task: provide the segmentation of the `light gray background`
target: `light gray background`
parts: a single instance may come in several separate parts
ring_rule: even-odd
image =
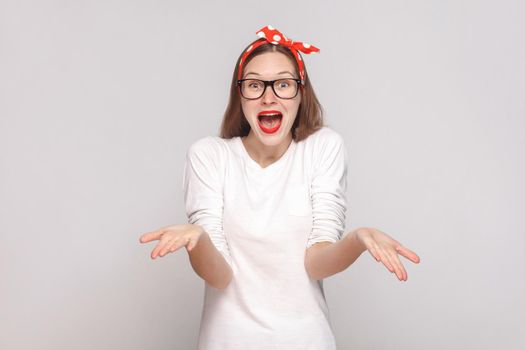
[[[378,227],[418,253],[423,261],[417,266],[403,259],[409,275],[408,282],[400,282],[366,252],[347,270],[324,281],[339,349],[525,349],[525,288],[524,189],[525,44],[524,3],[519,1],[260,1],[256,2],[98,1],[0,1],[0,349],[193,349],[196,343],[204,285],[192,271],[185,250],[154,261],[148,258],[153,245],[138,244],[140,234],[169,224],[186,222],[182,193],[182,168],[187,147],[199,138],[217,133],[225,106],[234,63],[243,48],[256,37],[255,31],[270,23],[293,39],[307,41],[321,48],[321,54],[305,56],[310,75],[325,110],[327,124],[344,136],[350,157],[347,232],[361,226]]]

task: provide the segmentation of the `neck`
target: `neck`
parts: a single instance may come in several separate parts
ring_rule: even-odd
[[[260,166],[264,168],[268,166],[276,161],[281,158],[286,151],[290,145],[293,139],[290,131],[287,136],[281,143],[275,145],[266,145],[260,142],[260,140],[250,131],[249,135],[241,139],[248,153],[253,160],[257,162]]]

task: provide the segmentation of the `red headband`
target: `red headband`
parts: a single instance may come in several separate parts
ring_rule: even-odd
[[[304,64],[298,50],[306,54],[315,53],[321,51],[316,47],[304,42],[295,42],[289,39],[279,31],[270,25],[268,25],[259,30],[256,34],[266,40],[261,40],[257,41],[248,47],[244,53],[243,53],[239,63],[238,76],[239,81],[242,77],[242,72],[243,64],[250,53],[259,46],[268,42],[275,45],[279,44],[285,46],[290,49],[297,62],[299,69],[300,79],[304,85]]]

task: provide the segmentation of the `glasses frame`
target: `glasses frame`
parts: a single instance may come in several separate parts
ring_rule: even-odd
[[[239,91],[242,97],[248,100],[255,100],[259,99],[263,96],[266,91],[267,86],[271,86],[273,92],[278,98],[287,100],[292,99],[296,97],[298,93],[300,88],[303,86],[302,81],[301,79],[291,78],[282,78],[274,80],[269,81],[258,79],[251,78],[247,78],[245,79],[241,79],[236,81],[237,86],[239,87]],[[275,90],[274,84],[276,81],[280,81],[282,80],[292,80],[296,82],[297,83],[297,87],[295,95],[293,97],[285,98],[281,97],[277,94]],[[256,98],[248,98],[244,96],[242,90],[241,86],[242,82],[247,81],[249,80],[253,80],[263,82],[264,86],[263,90],[260,96]]]

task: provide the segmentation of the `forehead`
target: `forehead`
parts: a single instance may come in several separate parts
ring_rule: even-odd
[[[266,52],[251,59],[245,67],[244,74],[245,76],[251,73],[255,73],[262,76],[281,75],[285,74],[281,72],[289,72],[293,74],[295,71],[295,67],[292,61],[289,57],[282,53],[278,52]]]

